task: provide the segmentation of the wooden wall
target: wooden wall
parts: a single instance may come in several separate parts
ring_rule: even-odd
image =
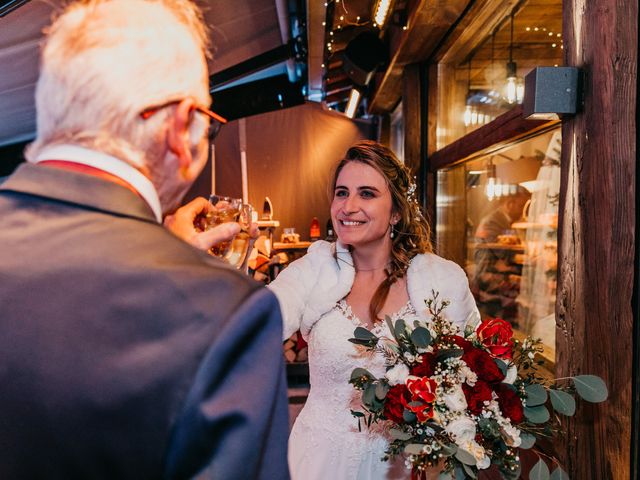
[[[328,219],[330,198],[328,185],[332,170],[352,143],[371,136],[372,128],[369,123],[352,121],[341,114],[323,109],[319,104],[309,103],[301,106],[253,116],[246,118],[247,159],[249,202],[261,213],[265,195],[270,197],[274,207],[274,219],[279,220],[282,227],[275,231],[278,240],[283,227],[294,227],[301,236],[301,240],[308,240],[310,224],[313,216],[317,216],[320,221],[322,236],[326,235],[325,226]],[[216,194],[242,197],[239,130],[238,120],[224,126],[216,142]],[[207,166],[189,196],[208,195],[211,188],[210,166]]]
[[[564,29],[565,65],[580,67],[584,72],[584,110],[576,116],[563,122],[562,174],[560,210],[559,280],[557,302],[557,373],[560,377],[585,373],[599,374],[608,383],[610,398],[606,403],[594,405],[579,402],[577,417],[568,423],[564,438],[556,443],[570,476],[577,479],[627,479],[638,472],[631,472],[630,450],[632,431],[631,417],[633,334],[634,313],[632,307],[636,211],[636,133],[638,34],[638,2],[629,0],[564,0]]]

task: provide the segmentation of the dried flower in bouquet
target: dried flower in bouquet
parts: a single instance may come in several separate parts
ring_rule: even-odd
[[[514,339],[511,324],[499,318],[486,319],[475,328],[469,327],[462,333],[443,313],[449,304],[447,300],[439,301],[437,292],[432,292],[432,298],[425,303],[432,318],[428,321],[414,321],[411,326],[401,319],[394,323],[386,317],[393,338],[379,337],[363,327],[356,328],[351,342],[384,356],[388,370],[382,378],[377,378],[364,368],[353,369],[350,381],[362,394],[362,411],[352,411],[361,428],[382,421],[389,422],[391,440],[384,460],[403,454],[414,478],[424,478],[426,470],[435,466],[440,469],[440,480],[450,479],[477,478],[478,471],[495,464],[505,479],[519,479],[521,471],[518,449],[532,449],[538,437],[553,435],[559,429],[559,416],[550,414],[550,409],[561,415],[570,416],[576,412],[575,394],[590,402],[603,402],[609,394],[604,383],[598,376],[582,375],[548,382],[539,375],[536,354],[542,351],[541,340],[528,337],[521,341]],[[569,478],[558,464],[552,474],[541,457],[531,471],[532,478]]]

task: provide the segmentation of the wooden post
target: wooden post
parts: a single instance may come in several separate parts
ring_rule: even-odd
[[[636,130],[638,34],[638,2],[630,0],[564,0],[563,5],[563,33],[566,65],[580,67],[584,73],[584,108],[576,117],[563,121],[562,174],[560,199],[559,268],[557,303],[557,377],[589,373],[601,376],[609,386],[610,398],[606,403],[593,405],[578,401],[578,414],[563,427],[565,437],[556,443],[563,464],[572,479],[629,479],[632,473],[630,467],[633,324],[632,298],[634,279],[636,180]]]

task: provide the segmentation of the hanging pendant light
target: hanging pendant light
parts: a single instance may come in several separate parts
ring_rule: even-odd
[[[468,61],[467,76],[467,93],[465,109],[463,116],[464,123],[465,127],[471,126],[472,114],[472,107],[470,103],[471,69],[471,56]]]
[[[506,97],[509,104],[517,103],[517,66],[515,62],[513,62],[513,40],[514,18],[513,12],[511,13],[510,32],[509,57],[509,62],[507,63],[506,90]]]

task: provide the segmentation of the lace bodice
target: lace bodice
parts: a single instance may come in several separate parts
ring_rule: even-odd
[[[365,326],[354,314],[345,300],[341,300],[315,324],[309,335],[309,365],[311,389],[305,406],[296,420],[290,439],[290,461],[294,480],[300,472],[300,478],[315,478],[309,469],[318,461],[319,450],[329,458],[337,459],[341,466],[336,470],[325,465],[323,475],[316,478],[353,479],[360,478],[407,478],[407,471],[403,469],[400,477],[395,476],[386,471],[389,465],[380,461],[388,443],[387,426],[384,421],[368,429],[364,425],[360,433],[357,420],[351,413],[351,409],[361,411],[360,395],[349,382],[352,370],[357,367],[366,368],[377,377],[385,374],[384,356],[377,352],[370,352],[348,341],[357,326]],[[400,318],[410,322],[418,318],[412,304],[408,303],[391,317],[393,322]],[[379,322],[372,329],[373,334],[391,336],[387,322]]]

